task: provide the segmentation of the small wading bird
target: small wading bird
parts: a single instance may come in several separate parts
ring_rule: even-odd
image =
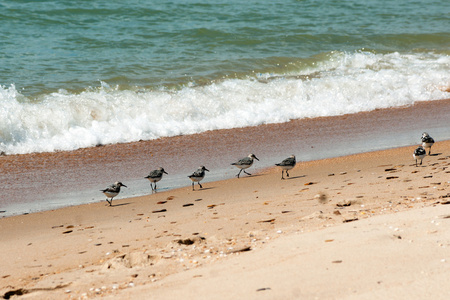
[[[422,161],[425,156],[426,156],[426,152],[424,148],[422,146],[418,146],[420,147],[416,148],[413,154],[413,156],[416,161],[416,168],[417,166],[417,160],[420,159],[420,165],[422,165]]]
[[[206,166],[200,166],[197,170],[190,175],[188,176],[192,181],[192,187],[193,191],[195,190],[194,187],[194,183],[197,182],[201,189],[202,188],[203,188],[200,182],[204,177],[205,175],[205,171],[209,171],[208,172],[210,171],[204,167]]]
[[[428,133],[424,132],[421,137],[422,143],[423,148],[427,149],[428,147],[429,151],[428,155],[432,154],[431,153],[431,149],[432,145],[436,142],[434,140]]]
[[[237,178],[239,178],[241,172],[243,171],[245,174],[250,175],[252,174],[246,172],[244,169],[251,167],[255,159],[259,161],[259,160],[255,155],[251,153],[247,157],[243,158],[236,162],[231,164],[241,169],[237,175]]]
[[[279,163],[275,165],[281,167],[282,171],[282,175],[281,180],[285,179],[283,175],[284,175],[284,171],[286,172],[286,176],[289,177],[288,169],[289,170],[290,170],[295,167],[296,163],[296,160],[295,155],[291,155],[290,157],[285,159],[280,163]]]
[[[101,190],[107,197],[106,201],[108,202],[111,207],[112,203],[113,198],[117,196],[120,192],[120,189],[123,185],[123,187],[127,187],[127,186],[120,182],[115,182],[115,183],[103,190]],[[111,198],[109,201],[108,198]]]
[[[158,168],[158,169],[151,171],[149,175],[144,178],[148,179],[150,181],[150,185],[152,190],[152,193],[157,191],[156,188],[156,182],[160,181],[162,178],[164,173],[165,174],[169,174],[161,167]],[[154,183],[154,187],[153,185],[152,183]]]

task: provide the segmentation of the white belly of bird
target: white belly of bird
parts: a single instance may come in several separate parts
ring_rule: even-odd
[[[431,148],[431,146],[435,143],[424,143],[426,142],[422,143],[422,146],[425,148]]]
[[[149,181],[153,183],[156,182],[160,181],[162,177],[157,177],[155,178],[148,178]]]
[[[290,170],[295,166],[279,166],[284,170]]]
[[[242,165],[236,164],[235,166],[241,169],[245,169],[249,168],[252,164]]]
[[[414,159],[422,159],[427,155],[425,154],[419,155],[413,154]]]
[[[200,176],[202,177],[189,177],[193,182],[197,182],[201,181],[204,177],[205,176]]]
[[[105,195],[110,198],[117,196],[119,193],[117,192],[104,192]]]

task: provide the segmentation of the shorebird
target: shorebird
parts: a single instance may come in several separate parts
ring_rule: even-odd
[[[161,167],[158,168],[158,169],[151,171],[149,175],[144,178],[148,179],[150,181],[150,185],[152,189],[152,193],[155,192],[156,192],[156,182],[160,181],[162,178],[164,173],[165,174],[169,174]],[[154,186],[151,184],[154,183]]]
[[[117,196],[120,192],[120,189],[123,185],[123,187],[127,187],[127,186],[120,182],[115,182],[115,183],[103,190],[101,190],[107,197],[106,201],[108,202],[111,207],[112,203],[113,198]],[[108,198],[111,198],[109,201]]]
[[[259,160],[255,155],[251,153],[247,157],[243,158],[236,162],[231,164],[231,165],[235,165],[237,167],[241,169],[237,175],[238,179],[239,177],[241,172],[244,171],[247,175],[251,175],[251,174],[246,172],[244,169],[246,169],[252,166],[254,160],[253,159]]]
[[[426,156],[426,152],[424,148],[422,146],[418,146],[420,147],[416,148],[413,154],[413,156],[416,161],[416,168],[417,166],[417,160],[420,159],[420,165],[422,165],[422,161],[425,156]]]
[[[202,185],[200,183],[200,181],[204,178],[205,174],[205,171],[209,171],[208,172],[210,171],[204,167],[206,166],[200,166],[197,170],[190,175],[188,176],[192,181],[192,189],[195,190],[194,187],[194,183],[197,182],[200,187],[201,189],[202,187]]]
[[[422,135],[421,139],[422,141],[422,145],[425,149],[428,148],[429,150],[428,156],[429,155],[431,154],[431,147],[434,143],[435,142],[434,140],[428,133],[424,132]]]
[[[291,155],[290,157],[285,159],[280,163],[279,163],[275,165],[281,167],[282,171],[282,175],[281,180],[285,179],[283,176],[285,170],[286,172],[287,177],[289,177],[288,169],[289,170],[290,170],[295,167],[296,163],[296,159],[295,155]]]

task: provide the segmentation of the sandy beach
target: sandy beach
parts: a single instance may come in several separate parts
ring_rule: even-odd
[[[281,180],[281,170],[276,167],[260,169],[251,176],[203,183],[203,189],[193,191],[189,186],[140,197],[117,199],[110,208],[105,201],[0,219],[1,243],[0,295],[6,299],[20,295],[24,299],[89,299],[96,298],[119,299],[230,299],[234,298],[259,299],[447,299],[450,293],[445,280],[450,274],[450,167],[450,141],[439,141],[432,147],[432,155],[424,157],[423,164],[416,167],[412,154],[416,146],[405,147],[307,162],[299,162],[286,180]]]
[[[449,1],[392,1],[388,4],[374,0],[351,3],[344,1],[126,1],[0,1],[0,226],[0,299],[162,299],[272,299],[450,299],[450,136],[450,37],[448,26]],[[414,150],[424,142],[423,133],[428,133],[436,142],[419,163],[413,157]],[[295,155],[297,165],[284,174],[278,163]],[[258,159],[243,173],[235,163],[255,155]],[[154,191],[150,174],[162,168],[166,171]],[[193,172],[208,169],[200,184],[191,182]],[[123,188],[119,190],[106,191],[116,183]]]

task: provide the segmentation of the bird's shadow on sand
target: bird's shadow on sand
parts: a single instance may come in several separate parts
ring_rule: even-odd
[[[214,189],[216,188],[214,187],[205,187],[207,188],[202,188],[195,191],[207,190]]]
[[[432,153],[434,154],[429,154],[429,156],[438,156],[443,154],[441,153]]]
[[[308,175],[299,175],[301,176],[297,176],[285,177],[285,180],[289,180],[303,178],[307,176]]]
[[[125,206],[130,204],[132,203],[126,202],[128,203],[122,203],[109,205],[107,206],[114,207]]]
[[[265,174],[253,174],[255,175],[251,174],[253,175],[243,174],[245,175],[240,175],[240,177],[238,178],[236,174],[235,178],[239,179],[254,177],[265,176]]]

